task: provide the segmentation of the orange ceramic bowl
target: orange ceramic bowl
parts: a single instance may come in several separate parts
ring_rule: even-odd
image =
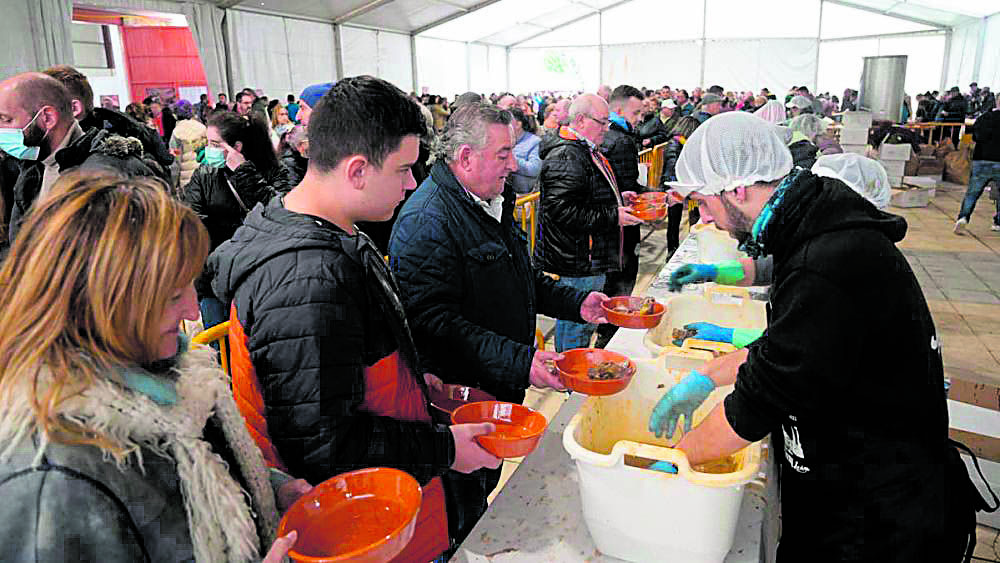
[[[665,311],[664,305],[654,302],[653,313],[641,315],[637,313],[624,313],[613,310],[615,307],[622,304],[633,307],[638,307],[641,297],[620,296],[612,298],[602,304],[606,316],[609,322],[615,325],[623,328],[640,329],[647,329],[655,327],[660,323]]]
[[[452,412],[452,423],[457,424],[490,422],[496,424],[496,432],[476,437],[481,446],[496,457],[503,458],[512,458],[527,455],[535,449],[547,425],[547,421],[544,415],[522,405],[497,401],[484,401],[463,405]]]
[[[486,401],[496,401],[495,397],[486,392],[476,388],[452,384],[445,384],[442,389],[428,388],[432,408],[431,414],[435,421],[441,424],[450,424],[452,411],[468,403]]]
[[[284,515],[278,527],[278,537],[283,536],[293,530],[298,531],[298,539],[288,554],[292,560],[311,563],[378,563],[389,561],[401,552],[412,538],[422,498],[421,488],[413,477],[399,470],[388,468],[367,468],[334,476],[315,487],[295,502]]]
[[[627,386],[636,371],[635,364],[628,357],[608,350],[593,348],[579,348],[563,352],[564,358],[555,362],[563,385],[574,391],[593,396],[611,395],[619,392]],[[595,366],[606,361],[612,361],[617,363],[628,362],[629,368],[625,376],[617,379],[603,380],[595,380],[588,377],[587,372],[590,367]]]
[[[667,207],[665,203],[639,203],[632,206],[632,210],[631,214],[636,217],[645,221],[653,221],[663,219],[667,214]]]
[[[666,205],[668,198],[667,192],[645,192],[647,193],[638,194],[638,199],[640,203],[662,204]]]

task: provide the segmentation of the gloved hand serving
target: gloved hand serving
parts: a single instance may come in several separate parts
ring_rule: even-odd
[[[737,259],[716,264],[685,264],[672,273],[669,282],[669,290],[674,291],[680,291],[683,285],[695,283],[714,282],[726,285],[732,285],[741,281],[745,278],[743,266]]]
[[[692,372],[666,393],[655,406],[649,420],[648,429],[658,438],[665,435],[669,437],[673,434],[679,418],[683,414],[685,418],[684,432],[691,431],[693,413],[708,397],[715,388],[715,383],[708,377],[692,369]]]
[[[730,328],[704,322],[689,323],[682,328],[687,331],[695,331],[694,334],[688,337],[702,340],[720,342],[731,344],[738,348],[742,348],[756,340],[762,335],[762,331],[750,329]],[[673,339],[674,346],[683,346],[684,339]]]

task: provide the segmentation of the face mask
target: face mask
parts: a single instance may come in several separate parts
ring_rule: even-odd
[[[223,149],[209,146],[205,148],[204,157],[204,163],[211,167],[218,168],[225,166],[226,160]]]
[[[30,147],[24,145],[24,130],[31,126],[41,112],[41,108],[26,126],[20,129],[14,128],[0,128],[0,150],[15,158],[26,160],[37,160],[39,155],[40,147],[36,146]]]

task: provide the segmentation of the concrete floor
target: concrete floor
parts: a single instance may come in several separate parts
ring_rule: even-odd
[[[953,235],[952,228],[965,191],[965,186],[941,182],[929,207],[908,209],[892,208],[888,210],[905,218],[909,226],[906,237],[898,245],[908,260],[923,290],[934,319],[943,350],[946,376],[1000,384],[1000,232],[990,231],[994,205],[984,192],[964,236]],[[667,259],[665,233],[661,225],[660,230],[644,227],[644,240],[640,248],[640,271],[635,294],[641,294]],[[974,556],[979,560],[1000,562],[1000,531],[980,525]],[[528,389],[525,404],[542,412],[551,419],[567,397],[561,393]],[[547,347],[551,349],[554,321],[539,315],[538,326],[546,336]],[[497,494],[521,460],[506,460]]]

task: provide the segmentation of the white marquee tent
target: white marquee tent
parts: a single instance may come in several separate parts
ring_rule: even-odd
[[[2,0],[7,10],[0,31],[10,44],[0,57],[3,75],[72,61],[70,22],[73,5],[131,13],[182,14],[199,48],[211,91],[232,91],[249,84],[275,96],[299,91],[304,85],[364,73],[382,76],[404,89],[451,95],[465,91],[593,90],[599,83],[686,87],[719,84],[730,90],[756,90],[765,86],[778,93],[796,84],[834,93],[859,85],[863,56],[909,54],[906,89],[909,94],[958,85],[964,90],[973,79],[981,85],[1000,86],[1000,0],[797,0],[791,3],[768,0],[750,5],[743,0],[687,0],[681,3],[648,0],[78,0]]]

